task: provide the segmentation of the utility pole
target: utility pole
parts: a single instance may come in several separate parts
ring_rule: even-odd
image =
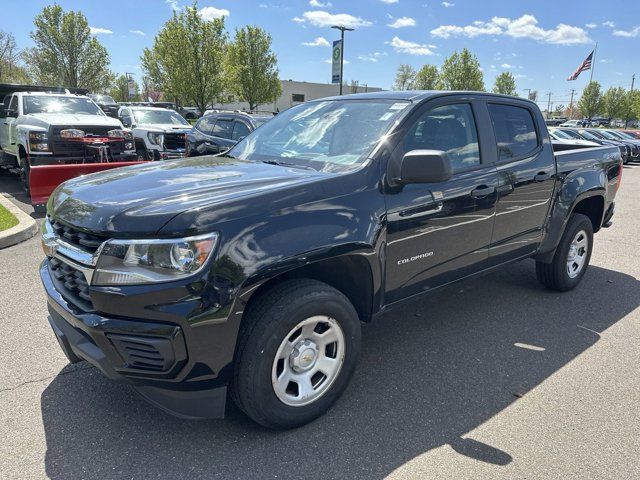
[[[552,92],[548,92],[548,98],[547,115],[547,119],[551,118],[550,117],[551,99]]]
[[[343,76],[344,54],[344,31],[354,31],[354,29],[339,25],[333,25],[331,28],[340,30],[341,34],[340,67],[340,71],[339,94],[342,95],[343,93]]]
[[[526,88],[524,89],[523,90],[523,91],[527,91],[528,92],[527,95],[527,99],[530,100],[531,98],[530,99],[531,88]]]
[[[573,101],[575,90],[576,89],[571,89],[571,96],[569,108],[570,116],[573,114]]]
[[[631,89],[630,87],[629,97],[631,101],[633,97],[632,93],[633,94],[635,78],[635,72],[632,76]],[[625,130],[628,126],[629,116],[629,109],[627,112],[627,117],[625,120]],[[629,108],[630,110],[631,106],[629,103]]]

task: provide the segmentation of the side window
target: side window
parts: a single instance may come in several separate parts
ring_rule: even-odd
[[[215,118],[211,117],[202,117],[204,118],[200,119],[196,125],[196,129],[206,135],[211,135],[212,133],[213,128],[215,120]]]
[[[232,140],[238,141],[249,135],[250,131],[248,126],[243,122],[239,121],[235,121],[234,124],[233,132],[232,136]]]
[[[0,118],[5,118],[9,105],[11,99],[11,95],[6,95],[3,100],[2,106],[1,104],[0,107]]]
[[[233,123],[231,120],[226,120],[218,119],[215,124],[213,128],[212,135],[221,138],[230,139],[232,131]]]
[[[471,105],[466,104],[454,104],[437,107],[429,110],[422,115],[409,130],[403,140],[403,154],[412,150],[424,150],[428,149],[445,151],[450,159],[453,171],[458,171],[480,165],[480,156],[477,132]]]
[[[488,107],[494,130],[499,153],[499,160],[504,160],[524,156],[536,149],[539,143],[533,118],[531,112],[526,108],[509,105],[497,104],[489,104]]]
[[[9,109],[11,111],[15,114],[13,115],[17,115],[18,111],[18,95],[13,95],[10,102]]]

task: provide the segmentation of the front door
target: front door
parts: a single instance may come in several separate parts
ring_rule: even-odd
[[[406,152],[413,150],[441,150],[447,152],[452,165],[453,175],[451,179],[441,183],[405,185],[388,189],[386,193],[387,211],[387,231],[385,304],[392,303],[412,295],[455,280],[484,268],[488,260],[488,250],[491,240],[497,196],[498,176],[493,162],[483,144],[489,143],[483,136],[479,141],[477,128],[478,108],[474,100],[461,98],[457,100],[448,98],[429,103],[413,114],[389,160],[389,169],[394,168]]]

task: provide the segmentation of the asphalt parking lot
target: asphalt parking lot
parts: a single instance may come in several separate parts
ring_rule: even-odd
[[[363,350],[358,370],[344,396],[328,414],[308,426],[289,432],[270,432],[255,425],[230,404],[226,420],[185,421],[169,416],[146,403],[130,387],[113,383],[85,363],[69,366],[48,325],[45,299],[36,270],[42,257],[38,237],[0,252],[0,438],[0,478],[104,479],[109,478],[471,478],[557,478],[624,479],[640,478],[640,260],[640,164],[625,168],[613,227],[597,234],[591,265],[579,289],[563,294],[546,291],[536,282],[532,261],[516,264],[496,273],[446,288],[391,312],[378,322],[364,327]],[[0,176],[0,192],[9,192],[25,211],[31,211],[14,178]]]

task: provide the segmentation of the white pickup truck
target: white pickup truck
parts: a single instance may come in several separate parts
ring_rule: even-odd
[[[20,173],[25,190],[30,193],[34,204],[44,203],[53,189],[64,180],[83,174],[124,165],[137,160],[132,133],[117,119],[106,116],[98,106],[88,97],[76,94],[18,91],[4,94],[0,110],[0,165]]]
[[[125,127],[131,128],[134,136],[138,160],[160,160],[184,157],[186,149],[186,136],[191,130],[191,125],[178,113],[173,109],[132,105],[133,106],[122,106],[119,111],[118,116]]]

